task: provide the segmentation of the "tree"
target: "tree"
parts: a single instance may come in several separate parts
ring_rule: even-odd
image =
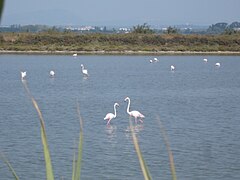
[[[152,34],[155,32],[151,29],[150,28],[149,24],[148,26],[147,23],[142,24],[144,25],[138,25],[133,27],[133,29],[132,33],[148,34]]]
[[[169,26],[166,31],[167,34],[177,34],[178,32],[177,28]]]

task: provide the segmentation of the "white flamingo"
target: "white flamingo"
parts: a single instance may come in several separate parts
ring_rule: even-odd
[[[50,77],[54,77],[55,76],[55,72],[52,70],[49,72],[50,76]]]
[[[160,61],[156,58],[154,58],[154,62],[158,62]]]
[[[115,103],[114,106],[114,114],[112,113],[105,114],[107,115],[105,116],[104,120],[108,120],[107,125],[109,125],[111,120],[114,118],[116,118],[116,107],[120,105],[117,103]]]
[[[137,119],[139,118],[139,120],[143,123],[142,117],[143,118],[145,118],[145,116],[138,111],[134,110],[135,111],[129,111],[130,107],[130,102],[131,104],[130,99],[131,98],[127,97],[126,96],[125,101],[128,101],[127,112],[129,115],[135,118],[135,123],[137,123]]]
[[[216,68],[217,67],[220,67],[222,65],[219,63],[215,63]]]
[[[148,61],[151,63],[153,63],[153,60],[151,59]]]
[[[89,70],[85,69],[83,64],[81,64],[81,66],[82,72],[84,76],[89,76],[88,71]]]
[[[75,53],[74,52],[73,57],[77,57],[77,53]]]
[[[175,66],[173,65],[170,66],[171,71],[174,71],[175,70]]]
[[[208,62],[208,59],[204,58],[203,60],[204,62]]]
[[[24,80],[25,79],[27,74],[26,75],[26,71],[21,71],[21,80]]]

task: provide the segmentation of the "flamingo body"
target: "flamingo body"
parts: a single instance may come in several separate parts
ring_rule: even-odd
[[[104,120],[108,120],[107,125],[109,125],[111,120],[115,118],[116,118],[117,114],[116,116],[116,107],[120,105],[117,103],[115,103],[114,106],[114,114],[112,113],[107,113],[104,119]]]
[[[88,71],[89,70],[85,69],[83,64],[81,64],[82,72],[84,76],[89,76]]]
[[[173,65],[170,66],[171,71],[174,71],[175,70],[175,66]]]
[[[216,68],[217,67],[220,67],[220,63],[215,63]]]
[[[138,119],[143,123],[142,117],[143,118],[145,118],[145,116],[138,111],[134,110],[132,111],[128,110],[130,109],[130,102],[131,104],[130,99],[131,98],[127,97],[126,96],[125,101],[128,101],[127,112],[129,115],[135,118],[135,122],[136,124]]]
[[[27,74],[26,75],[26,71],[22,71],[24,72],[21,72],[21,79],[24,80],[25,79]]]
[[[55,75],[55,73],[52,69],[49,73],[51,77],[54,77]]]
[[[77,57],[77,53],[75,53],[74,52],[73,57]]]
[[[203,60],[204,62],[208,62],[208,59],[204,58]]]

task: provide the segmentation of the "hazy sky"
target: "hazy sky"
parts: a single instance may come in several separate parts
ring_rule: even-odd
[[[210,25],[219,22],[225,22],[230,23],[234,21],[240,21],[240,0],[5,0],[5,4],[1,25],[20,24],[36,24],[59,25],[120,25],[126,26],[147,23],[150,25],[176,25],[190,23],[188,24]]]

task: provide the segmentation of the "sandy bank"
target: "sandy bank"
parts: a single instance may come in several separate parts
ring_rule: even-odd
[[[79,55],[88,55],[86,54],[93,55],[240,55],[240,52],[230,51],[212,51],[208,52],[198,51],[14,51],[0,50],[0,54],[47,54],[66,55],[70,55],[76,53]]]

